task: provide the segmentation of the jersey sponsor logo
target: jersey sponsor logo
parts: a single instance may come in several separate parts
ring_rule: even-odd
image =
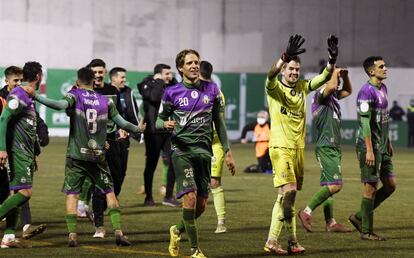
[[[206,95],[204,95],[203,99],[203,103],[206,104],[208,104],[210,100],[208,96]]]
[[[12,110],[14,110],[18,108],[19,103],[17,99],[11,99],[8,103],[8,107]]]
[[[96,93],[91,91],[84,91],[83,93],[82,91],[82,96],[87,97],[96,97]]]
[[[101,104],[100,103],[99,100],[95,99],[84,99],[84,104],[93,106],[97,106]]]
[[[191,97],[194,99],[196,99],[198,96],[199,95],[197,91],[193,90],[191,93]]]
[[[299,111],[295,111],[289,110],[285,107],[283,106],[281,106],[281,108],[280,112],[285,115],[296,117],[300,117],[299,118],[303,117],[303,112]]]

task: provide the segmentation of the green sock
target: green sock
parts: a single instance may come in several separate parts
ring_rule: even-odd
[[[118,208],[110,208],[108,214],[109,212],[109,214],[113,228],[113,230],[121,230],[121,218],[120,209]]]
[[[6,217],[9,212],[13,209],[18,207],[22,205],[22,204],[30,199],[30,197],[27,197],[22,194],[18,192],[8,197],[0,206],[0,220],[1,220]]]
[[[283,225],[283,213],[282,209],[281,204],[282,195],[279,194],[273,208],[272,213],[271,223],[268,236],[268,240],[272,239],[276,240],[278,239],[282,229]]]
[[[17,228],[18,217],[19,209],[17,208],[13,208],[15,209],[10,210],[6,218],[6,227],[4,231],[4,234],[15,234],[15,232]]]
[[[332,196],[331,196],[323,203],[324,215],[326,223],[330,222],[333,217],[333,203],[334,201]]]
[[[372,232],[373,218],[373,204],[375,202],[371,199],[365,198],[363,197],[361,201],[361,205],[362,225],[362,233],[370,233]]]
[[[218,187],[213,189],[212,187],[211,191],[213,196],[214,205],[218,219],[219,220],[224,220],[225,218],[226,211],[225,210],[225,203],[224,192],[222,186],[220,186]]]
[[[67,214],[65,217],[66,222],[68,231],[70,233],[76,233],[77,214]]]
[[[197,248],[198,246],[198,241],[197,228],[195,222],[195,209],[189,209],[183,208],[183,217],[186,233],[187,233],[190,246],[190,248]]]
[[[313,211],[314,210],[326,200],[332,195],[329,190],[328,186],[323,186],[318,192],[314,194],[309,203],[307,206]]]
[[[374,210],[386,199],[392,194],[387,192],[386,192],[383,186],[376,192],[374,200]],[[362,220],[361,210],[355,214],[355,215],[357,219]]]

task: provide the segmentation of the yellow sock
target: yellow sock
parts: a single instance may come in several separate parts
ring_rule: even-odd
[[[283,213],[282,209],[281,204],[282,195],[279,194],[273,208],[272,215],[271,223],[269,231],[268,240],[272,239],[277,240],[280,234],[283,224],[282,217],[283,219]]]
[[[225,209],[225,203],[224,192],[222,186],[219,186],[219,187],[212,189],[211,190],[213,196],[214,204],[217,216],[219,221],[224,221],[226,212]]]

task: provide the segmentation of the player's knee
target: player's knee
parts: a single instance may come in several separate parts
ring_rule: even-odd
[[[211,178],[211,188],[214,189],[219,187],[220,185],[221,187],[221,183],[219,179],[217,178]]]
[[[19,193],[23,195],[27,198],[30,198],[32,195],[32,189],[22,189],[18,191]]]
[[[335,194],[341,191],[342,187],[342,185],[333,185],[329,186],[329,189],[331,194]]]
[[[197,200],[197,196],[196,192],[189,192],[183,196],[183,208],[195,209],[196,208]]]
[[[293,191],[288,191],[284,193],[283,199],[282,201],[282,205],[284,220],[290,221],[292,219],[294,215],[293,208],[295,201],[296,195],[296,191],[291,190]]]

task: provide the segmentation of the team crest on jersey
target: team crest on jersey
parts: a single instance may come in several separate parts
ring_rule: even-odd
[[[97,147],[97,143],[94,139],[90,139],[88,142],[88,147],[91,149],[96,149]]]
[[[11,99],[8,103],[8,107],[12,110],[18,109],[17,108],[19,104],[19,101],[16,99]]]
[[[197,91],[192,91],[191,93],[191,97],[194,99],[196,99],[198,96],[199,95]]]
[[[206,95],[204,95],[203,99],[203,103],[206,104],[208,104],[210,100],[208,96]]]
[[[23,184],[27,182],[26,178],[22,177],[24,178],[21,178],[21,183],[23,183]]]
[[[293,88],[290,92],[291,96],[295,96],[296,94],[296,92]]]

